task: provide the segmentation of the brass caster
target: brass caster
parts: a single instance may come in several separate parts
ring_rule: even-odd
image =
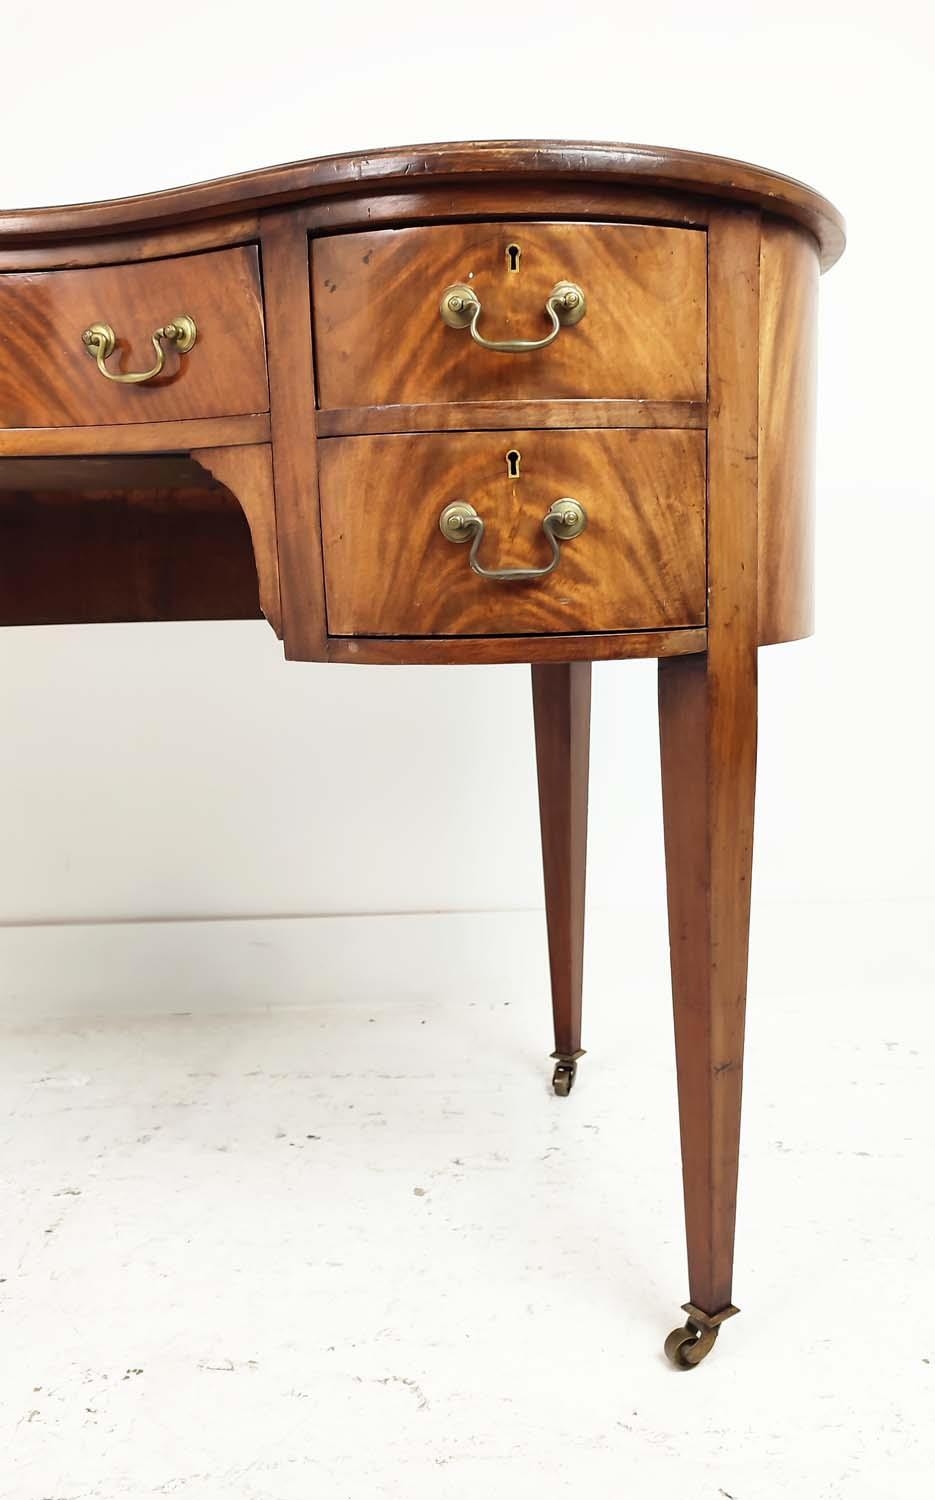
[[[718,1328],[706,1329],[699,1329],[690,1319],[685,1326],[675,1329],[665,1340],[665,1355],[678,1369],[691,1369],[698,1365],[706,1356],[714,1346],[719,1332]]]
[[[704,1314],[690,1304],[686,1304],[684,1309],[689,1315],[685,1325],[672,1331],[666,1339],[664,1347],[666,1356],[676,1368],[686,1370],[695,1368],[712,1350],[717,1340],[721,1323],[739,1310],[732,1306],[713,1316]]]
[[[573,1054],[562,1054],[555,1052],[551,1055],[556,1061],[552,1080],[554,1093],[561,1097],[567,1097],[573,1087],[577,1071],[577,1061],[585,1053],[580,1050]]]
[[[576,1062],[566,1063],[558,1062],[553,1072],[553,1089],[556,1095],[564,1097],[569,1094],[573,1086],[577,1070]]]

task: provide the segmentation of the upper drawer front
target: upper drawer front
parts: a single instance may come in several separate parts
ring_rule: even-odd
[[[319,444],[321,508],[329,633],[333,635],[513,635],[662,629],[704,625],[706,613],[705,512],[705,434],[700,431],[526,431],[329,438]],[[543,568],[550,562],[551,548],[542,523],[556,501],[570,499],[585,509],[586,528],[572,540],[559,540],[559,564],[545,577],[506,580],[480,577],[471,567],[469,536],[462,545],[443,536],[439,518],[453,502],[468,502],[485,524],[475,561],[488,570]]]
[[[267,411],[269,404],[258,256],[255,246],[248,246],[209,253],[91,269],[0,274],[0,425],[7,427],[87,426],[246,414]],[[156,362],[153,333],[181,316],[194,320],[195,344],[184,355],[164,341],[165,365],[158,377],[142,383],[116,383],[102,376],[81,337],[92,324],[110,324],[117,342],[105,368],[116,374],[151,370]]]
[[[321,408],[502,399],[506,400],[563,398],[704,400],[706,395],[706,239],[703,231],[634,225],[519,222],[387,230],[321,238],[312,246],[312,281],[319,398]],[[456,283],[472,288],[482,307],[476,330],[489,341],[538,340],[551,331],[546,304],[557,282],[574,282],[584,293],[587,309],[581,321],[563,326],[552,344],[535,352],[493,352],[474,343],[469,329],[447,327],[439,312],[443,292]]]

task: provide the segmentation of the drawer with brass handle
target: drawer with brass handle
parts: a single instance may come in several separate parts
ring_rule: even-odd
[[[0,274],[0,339],[5,357],[0,363],[0,425],[19,428],[100,425],[242,415],[269,409],[261,288],[256,247],[244,246],[201,254],[91,268]]]
[[[328,624],[331,635],[505,635],[667,629],[705,624],[705,434],[701,431],[609,430],[563,431],[530,430],[332,438],[320,442],[320,485]]]
[[[321,237],[312,244],[312,287],[319,405],[322,409],[486,400],[625,399],[704,401],[706,393],[706,236],[701,230],[632,224],[500,222],[432,226]]]

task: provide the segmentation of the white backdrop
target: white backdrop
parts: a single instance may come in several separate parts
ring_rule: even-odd
[[[760,787],[755,887],[760,942],[784,950],[791,911],[845,902],[861,965],[882,958],[915,977],[933,977],[929,594],[935,532],[930,451],[933,215],[930,174],[933,25],[929,7],[789,0],[773,14],[744,2],[659,0],[652,6],[474,3],[466,13],[419,1],[400,6],[255,3],[29,5],[7,0],[0,116],[0,206],[13,207],[137,193],[330,151],[445,139],[546,136],[654,142],[738,156],[806,179],[846,212],[851,242],[842,262],[822,283],[819,442],[819,633],[814,641],[762,652]],[[277,642],[262,623],[0,631],[2,838],[0,920],[7,925],[144,919],[529,908],[541,902],[528,679],[526,668],[358,668],[283,664]],[[663,891],[653,664],[633,662],[595,668],[590,896],[594,908],[659,909]],[[898,908],[900,940],[886,924]]]

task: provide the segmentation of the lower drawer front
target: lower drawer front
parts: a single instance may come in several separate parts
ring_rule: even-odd
[[[432,636],[544,634],[663,629],[704,625],[706,614],[705,488],[705,435],[702,431],[642,430],[477,432],[332,438],[319,443],[321,500],[328,629],[335,636]],[[560,561],[553,573],[536,579],[492,580],[479,577],[470,567],[470,545],[453,543],[442,534],[438,520],[449,503],[466,501],[485,522],[476,562],[489,570],[540,568],[553,556],[542,522],[555,500],[576,499],[588,517],[583,533],[560,543]]]

